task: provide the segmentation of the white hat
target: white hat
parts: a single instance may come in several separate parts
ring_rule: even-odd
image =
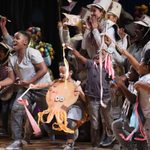
[[[140,20],[141,21],[136,21],[133,23],[139,24],[146,27],[150,27],[150,17],[146,15],[143,15]]]
[[[121,11],[122,7],[120,3],[113,1],[111,6],[109,10],[108,11],[108,15],[110,13],[116,15],[119,19]]]
[[[92,8],[90,7],[94,6],[104,10],[106,13],[108,9],[112,1],[113,0],[96,0],[92,3],[94,4],[87,5],[88,8]]]

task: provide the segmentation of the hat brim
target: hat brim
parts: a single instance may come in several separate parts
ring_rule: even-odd
[[[99,9],[103,9],[104,10],[100,5],[94,4],[90,4],[86,6],[88,7],[87,8],[91,9],[92,6],[99,8]]]
[[[6,44],[2,42],[0,42],[0,45],[5,49],[8,51],[9,51],[9,46]]]
[[[146,27],[150,27],[150,25],[147,24],[142,21],[136,21],[133,23],[138,24]]]

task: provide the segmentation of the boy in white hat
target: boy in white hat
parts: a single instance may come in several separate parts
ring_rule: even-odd
[[[146,49],[150,49],[150,35],[149,37],[150,33],[150,17],[146,15],[144,15],[141,19],[140,21],[136,21],[134,22],[135,24],[135,35],[134,40],[135,40],[133,44],[128,48],[128,52],[134,56],[139,62],[141,59],[144,55],[144,53],[148,50]]]
[[[95,55],[99,50],[101,46],[101,38],[100,34],[103,29],[103,24],[102,26],[103,19],[112,1],[113,0],[95,0],[94,3],[87,6],[90,9],[91,15],[87,20],[87,28],[84,34],[84,36],[82,42],[82,49],[88,50],[87,51],[90,58],[93,58]]]
[[[111,38],[112,42],[110,46],[109,46],[112,50],[114,59],[116,59],[114,60],[118,62],[116,63],[123,63],[124,61],[124,57],[121,56],[117,51],[115,47],[116,44],[123,48],[127,48],[128,43],[127,38],[127,34],[120,34],[119,28],[117,24],[117,22],[119,19],[121,12],[122,7],[120,3],[116,2],[112,2],[112,4],[110,8],[107,13],[107,18],[104,31],[102,32],[106,32],[107,35]]]

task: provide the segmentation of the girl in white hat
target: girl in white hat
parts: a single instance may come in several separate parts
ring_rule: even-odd
[[[93,58],[95,55],[99,50],[101,46],[101,38],[100,34],[103,28],[103,19],[112,1],[113,0],[106,0],[108,1],[102,0],[101,1],[95,0],[93,4],[88,5],[87,7],[90,8],[91,15],[87,20],[87,28],[84,34],[84,36],[82,42],[82,49],[88,50],[87,51],[90,58]]]

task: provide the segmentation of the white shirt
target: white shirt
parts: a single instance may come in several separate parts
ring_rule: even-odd
[[[35,65],[40,63],[44,61],[42,56],[40,52],[38,50],[28,47],[26,50],[23,60],[19,64],[18,61],[17,55],[16,53],[11,56],[10,55],[9,65],[8,63],[9,70],[14,71],[14,72],[17,78],[18,77],[20,78],[18,79],[26,80],[30,80],[35,76],[36,72],[34,65],[35,63]],[[36,83],[46,83],[51,82],[51,79],[49,74],[48,72],[38,80],[37,79]]]
[[[145,117],[148,118],[150,118],[150,92],[143,90],[145,89],[140,88],[139,91],[140,89],[139,94],[139,101],[143,112]],[[147,83],[149,83],[150,85],[150,73],[148,74],[147,74],[141,77],[139,80],[140,81]]]

